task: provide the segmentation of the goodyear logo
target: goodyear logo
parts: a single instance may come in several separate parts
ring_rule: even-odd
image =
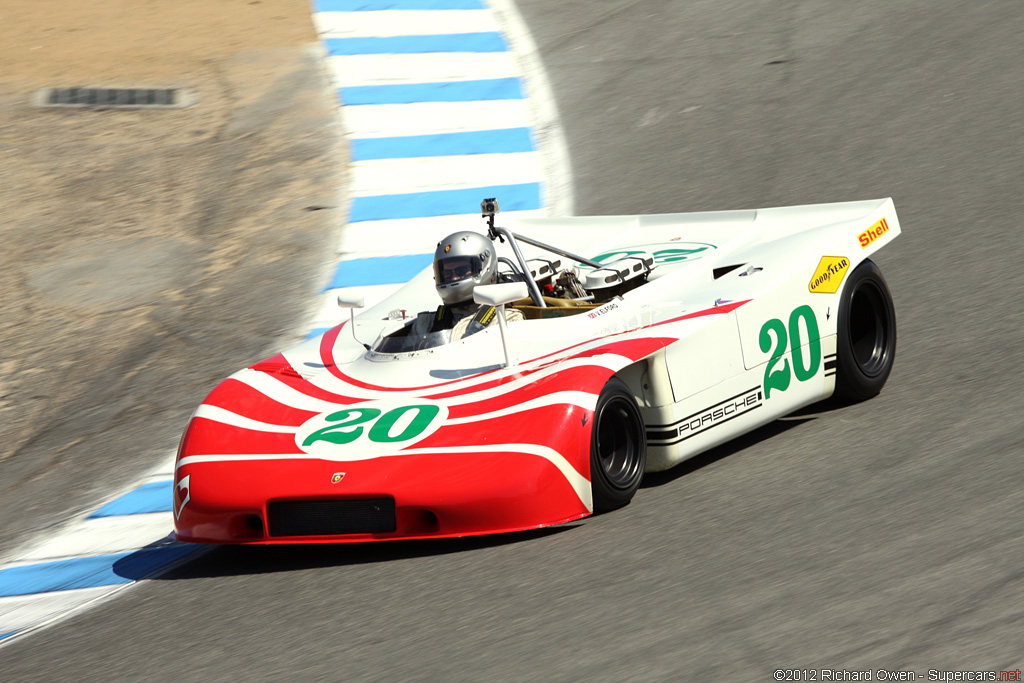
[[[883,217],[869,228],[857,237],[862,248],[867,248],[870,244],[889,231],[889,227],[886,218]]]
[[[808,289],[812,293],[825,293],[832,294],[836,293],[849,268],[849,261],[846,257],[838,256],[823,256],[820,261],[809,283]]]

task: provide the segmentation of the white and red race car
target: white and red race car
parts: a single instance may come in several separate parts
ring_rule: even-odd
[[[399,312],[431,311],[439,305],[430,268],[378,304],[314,339],[236,373],[217,386],[196,411],[181,439],[176,468],[173,508],[178,539],[206,543],[349,542],[510,532],[563,523],[627,504],[647,471],[659,471],[803,407],[835,395],[849,402],[869,398],[881,391],[893,365],[896,341],[895,312],[888,286],[870,256],[901,232],[891,199],[855,202],[728,212],[520,220],[508,228],[494,227],[494,207],[485,202],[488,233],[501,256],[503,283],[476,287],[476,302],[495,307],[497,323],[455,341],[442,331],[418,336]],[[506,323],[505,307],[519,309],[524,319]]]

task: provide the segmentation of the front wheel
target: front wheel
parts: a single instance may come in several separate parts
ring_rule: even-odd
[[[879,268],[871,260],[865,260],[851,274],[842,291],[838,313],[837,365],[835,398],[843,402],[858,402],[876,396],[887,381],[895,359],[896,341],[896,325],[895,310],[890,292]]]
[[[632,393],[624,382],[616,377],[612,377],[601,391],[594,412],[591,443],[591,481],[595,513],[610,511],[629,503],[639,486],[646,466],[646,438],[642,418]]]

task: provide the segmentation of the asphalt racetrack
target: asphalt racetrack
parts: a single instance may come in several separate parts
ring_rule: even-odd
[[[883,0],[571,1],[523,0],[518,4],[544,59],[568,136],[579,214],[693,211],[893,197],[905,233],[877,259],[894,295],[900,327],[896,368],[881,396],[858,406],[796,415],[646,483],[629,507],[556,530],[480,540],[308,548],[218,549],[158,580],[144,582],[105,604],[3,648],[3,681],[770,681],[775,669],[993,670],[1018,670],[1024,662],[1024,472],[1022,465],[1021,319],[1024,138],[1024,7],[1016,0],[965,3]]]

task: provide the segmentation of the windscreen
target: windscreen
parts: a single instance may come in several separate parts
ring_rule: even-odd
[[[446,329],[424,335],[382,336],[377,339],[372,348],[373,352],[392,354],[405,353],[438,347],[449,343],[451,339],[451,330]]]

